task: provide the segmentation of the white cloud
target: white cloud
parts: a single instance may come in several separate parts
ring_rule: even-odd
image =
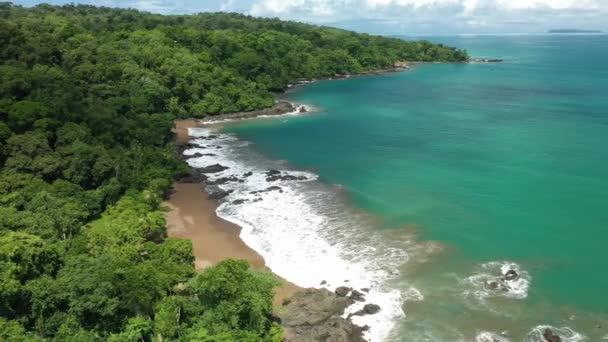
[[[143,10],[167,14],[174,13],[189,13],[205,11],[223,11],[240,12],[258,16],[275,17],[312,23],[329,24],[356,30],[377,33],[416,33],[517,32],[537,32],[552,28],[590,28],[608,30],[608,0],[45,0],[52,3],[61,3],[76,2],[124,7],[132,7]],[[16,4],[32,5],[44,0],[14,0]]]

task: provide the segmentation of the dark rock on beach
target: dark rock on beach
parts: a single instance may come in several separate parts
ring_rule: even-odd
[[[279,315],[285,332],[284,337],[284,341],[293,342],[309,341],[356,342],[364,342],[363,333],[364,329],[356,325],[349,319],[342,318],[344,311],[352,302],[343,297],[339,297],[335,294],[325,289],[307,289],[297,293],[291,297],[290,302],[284,306]]]
[[[214,164],[201,168],[199,168],[198,171],[202,173],[216,173],[221,172],[227,169],[229,169],[230,168],[219,164]]]
[[[229,195],[233,192],[233,190],[223,191],[225,190],[220,190],[209,194],[209,199],[216,200],[222,199],[223,198]]]
[[[231,204],[235,205],[239,205],[244,203],[248,201],[249,200],[243,199],[238,199],[231,202],[233,203]]]
[[[543,338],[548,342],[562,342],[562,340],[560,336],[553,333],[553,332],[550,328],[546,328],[543,333]]]
[[[183,177],[178,180],[179,183],[184,183],[195,184],[204,182],[207,180],[207,176],[202,174],[201,174],[195,170],[191,170],[189,174]]]

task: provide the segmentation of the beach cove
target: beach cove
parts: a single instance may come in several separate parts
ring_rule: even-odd
[[[602,166],[587,159],[602,127],[602,82],[589,84],[587,70],[580,64],[576,73],[552,71],[563,63],[546,55],[559,44],[580,44],[579,40],[535,37],[507,37],[490,39],[454,38],[446,43],[473,47],[476,56],[497,56],[507,60],[502,64],[440,65],[419,65],[414,72],[320,82],[288,93],[287,99],[317,107],[319,113],[225,124],[220,132],[199,132],[203,136],[220,133],[230,152],[228,160],[260,164],[260,173],[275,169],[313,180],[288,185],[273,212],[282,211],[285,215],[255,216],[256,212],[269,213],[270,208],[219,207],[219,215],[247,228],[241,238],[262,255],[272,270],[299,285],[318,287],[324,281],[341,282],[354,280],[375,284],[385,314],[383,323],[393,322],[395,328],[383,333],[383,339],[480,340],[494,339],[540,341],[547,326],[567,341],[603,339],[606,320],[598,292],[604,280],[594,270],[602,269],[601,257],[588,254],[601,250],[586,242],[588,248],[582,251],[570,236],[570,244],[560,243],[560,235],[549,235],[535,227],[564,226],[576,219],[587,227],[600,227],[602,211],[593,210],[605,192],[596,179]],[[588,258],[578,277],[558,256],[567,251]],[[566,202],[592,189],[585,207],[573,205],[558,218],[555,205]],[[561,195],[544,189],[525,192],[542,184],[536,174],[548,184],[562,183]],[[576,154],[559,155],[558,151],[568,152],[557,137],[569,131],[569,146],[576,146]],[[517,70],[528,70],[527,87],[518,83]],[[501,280],[511,268],[519,274],[511,284]],[[278,248],[272,241],[286,241],[294,242],[288,251]],[[475,111],[468,97],[493,111]],[[528,149],[532,162],[520,150],[531,143],[537,149]],[[539,167],[552,164],[554,179]],[[594,37],[585,44],[599,44],[603,37]],[[492,155],[478,149],[482,146],[491,147]],[[277,262],[290,259],[290,265],[303,265],[299,268]],[[592,274],[591,282],[575,281]],[[408,103],[405,110],[397,104],[402,99]],[[535,39],[536,48],[529,50],[530,39]],[[288,225],[291,231],[281,232],[280,225]],[[527,246],[537,251],[537,256],[526,251]],[[520,225],[512,225],[512,218],[518,217]],[[573,292],[577,286],[585,286],[586,290]],[[595,77],[606,77],[595,68]],[[350,269],[346,277],[338,269]],[[519,161],[508,152],[518,152]],[[298,239],[301,232],[313,234]],[[498,240],[490,232],[501,232]],[[557,74],[568,81],[556,81]],[[508,185],[503,180],[521,182]],[[524,185],[523,181],[532,181],[535,185]],[[604,54],[600,48],[593,53]]]

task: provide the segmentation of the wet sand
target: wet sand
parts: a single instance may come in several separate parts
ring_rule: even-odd
[[[240,227],[217,216],[216,211],[218,203],[209,199],[208,195],[200,184],[175,182],[173,186],[173,190],[169,199],[163,204],[170,209],[166,214],[168,236],[192,240],[196,271],[199,271],[224,259],[232,258],[247,260],[254,269],[267,269],[263,258],[255,251],[246,245],[240,238]],[[175,130],[178,143],[183,144],[189,142],[188,128],[197,126],[197,120],[177,120]],[[295,285],[283,280],[283,287],[276,289],[275,304],[280,304],[283,300],[300,289]]]

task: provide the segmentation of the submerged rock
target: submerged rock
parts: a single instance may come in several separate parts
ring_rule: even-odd
[[[351,320],[341,317],[346,307],[352,303],[347,298],[339,297],[335,294],[325,289],[307,289],[297,293],[291,297],[290,302],[285,305],[279,314],[285,333],[284,340],[291,342],[309,341],[364,342],[363,335],[363,328],[355,325]]]
[[[239,205],[244,203],[248,201],[249,200],[243,199],[238,199],[231,202],[233,203],[231,204],[235,205]]]
[[[278,191],[281,193],[283,193],[283,189],[281,187],[277,186],[271,186],[263,190],[261,190],[251,191],[250,194],[256,194],[268,192],[274,191]]]
[[[548,342],[562,342],[562,340],[560,336],[553,333],[553,332],[550,328],[546,328],[543,333],[543,338]]]
[[[244,173],[243,176],[245,178],[247,178],[253,175],[253,172],[249,171],[251,172]]]
[[[504,280],[509,281],[516,280],[519,276],[519,274],[514,270],[513,269],[509,269],[504,275],[503,278]]]
[[[221,172],[227,169],[229,169],[230,168],[219,164],[214,164],[201,168],[199,168],[198,171],[202,173],[216,173]]]
[[[227,177],[222,177],[217,179],[213,181],[207,182],[208,185],[220,185],[225,184],[231,182],[241,182],[243,181],[234,176],[231,176]]]
[[[495,281],[487,281],[485,284],[485,286],[489,289],[493,290],[497,290],[499,287],[499,283]]]

